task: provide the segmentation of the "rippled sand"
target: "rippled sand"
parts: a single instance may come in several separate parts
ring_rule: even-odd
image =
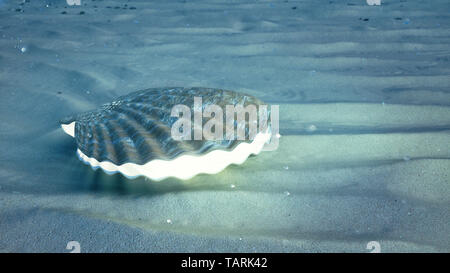
[[[21,1],[0,1],[0,150],[0,252],[66,252],[67,241],[79,241],[83,252],[127,251],[174,252],[248,251],[287,252],[367,252],[368,241],[379,241],[382,252],[450,252],[450,90],[450,22],[448,1],[390,1],[379,7],[366,6],[365,1],[198,1],[128,1],[82,1],[82,7],[69,7],[62,1],[31,1],[20,5]],[[99,170],[94,171],[77,159],[75,142],[59,128],[58,120],[64,116],[94,108],[130,91],[161,86],[207,86],[246,92],[280,106],[280,145],[277,151],[263,153],[213,176],[201,175],[187,181],[171,179],[155,183],[144,179],[128,180],[120,175],[108,176]]]

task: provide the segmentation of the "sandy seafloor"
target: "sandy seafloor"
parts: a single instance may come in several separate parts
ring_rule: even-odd
[[[0,8],[0,252],[66,252],[67,241],[79,241],[82,252],[367,252],[368,241],[379,241],[382,252],[450,252],[450,46],[450,2],[446,0],[423,1],[413,0],[384,1],[380,7],[368,6],[363,0],[329,1],[100,1],[82,0],[82,6],[70,7],[63,1],[1,1]],[[263,153],[216,175],[201,175],[187,181],[171,179],[155,183],[144,179],[129,180],[118,174],[110,176],[100,170],[94,171],[77,159],[75,141],[60,130],[58,121],[65,116],[91,109],[135,90],[166,86],[207,86],[246,92],[280,107],[280,145],[277,151]]]

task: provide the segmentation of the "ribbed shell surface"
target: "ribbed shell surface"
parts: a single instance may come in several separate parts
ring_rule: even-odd
[[[264,104],[258,99],[251,96],[227,90],[207,88],[189,88],[176,87],[172,88],[155,88],[134,92],[118,98],[111,103],[105,104],[98,109],[62,119],[61,124],[69,124],[75,120],[75,138],[79,150],[89,157],[94,158],[100,162],[109,161],[117,165],[127,163],[144,164],[155,159],[170,160],[182,154],[200,155],[208,151],[217,149],[230,150],[242,141],[238,140],[185,140],[181,141],[175,140],[171,137],[171,127],[178,118],[170,116],[173,106],[180,104],[188,106],[191,110],[194,103],[194,97],[201,97],[203,110],[207,105],[214,104],[225,109],[225,105],[241,105],[245,107],[250,104],[257,106]],[[246,126],[246,140],[248,143],[248,126]]]

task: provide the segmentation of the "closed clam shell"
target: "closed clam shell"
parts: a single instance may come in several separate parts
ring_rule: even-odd
[[[78,157],[95,168],[100,167],[108,173],[120,172],[126,176],[132,178],[143,175],[153,180],[159,180],[169,177],[176,177],[182,179],[188,179],[199,173],[217,173],[230,164],[240,164],[251,154],[256,154],[260,152],[263,146],[270,138],[270,122],[266,131],[258,133],[254,139],[249,139],[248,117],[245,123],[237,126],[246,126],[245,133],[245,140],[229,139],[224,138],[219,140],[177,140],[172,137],[171,129],[178,118],[171,116],[173,106],[178,105],[194,106],[194,97],[201,97],[203,110],[208,105],[217,105],[223,109],[228,105],[251,105],[260,106],[264,103],[255,97],[235,92],[220,89],[206,88],[175,88],[153,88],[135,92],[120,97],[110,103],[103,105],[98,109],[62,119],[60,123],[64,131],[76,139]],[[208,120],[202,119],[203,124]]]

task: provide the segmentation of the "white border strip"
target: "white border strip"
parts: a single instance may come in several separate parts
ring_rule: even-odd
[[[128,178],[132,179],[140,176],[144,176],[155,181],[159,181],[169,177],[173,177],[184,180],[187,180],[200,173],[213,174],[217,173],[221,171],[231,164],[241,164],[252,154],[259,154],[263,148],[266,142],[269,142],[271,138],[271,132],[262,132],[257,134],[253,141],[250,143],[243,142],[237,145],[232,151],[218,150],[214,150],[204,155],[199,156],[185,155],[180,156],[172,160],[160,160],[156,159],[142,165],[131,163],[127,163],[120,165],[116,165],[108,161],[99,162],[94,158],[89,158],[77,148],[77,153],[80,159],[95,169],[99,167],[103,169],[108,174],[119,172]]]
[[[61,124],[61,126],[65,133],[73,137],[75,137],[75,121],[74,121],[69,124]]]

